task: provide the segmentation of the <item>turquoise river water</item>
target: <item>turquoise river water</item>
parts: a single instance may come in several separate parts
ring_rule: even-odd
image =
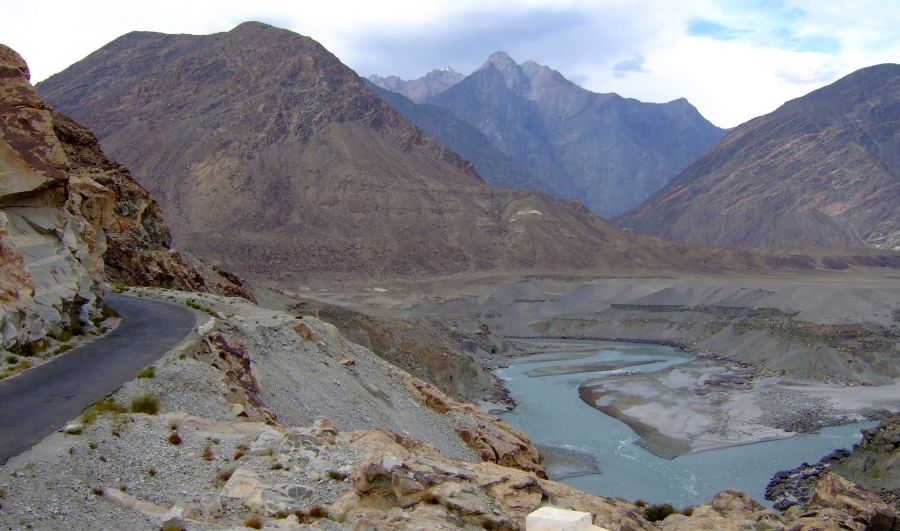
[[[764,498],[765,487],[775,472],[795,467],[803,462],[814,462],[837,447],[849,448],[861,439],[860,429],[875,423],[860,423],[823,429],[819,433],[689,454],[669,460],[657,457],[634,443],[640,438],[625,424],[587,405],[578,396],[578,385],[584,381],[627,371],[653,372],[689,361],[694,357],[667,346],[648,344],[597,342],[596,354],[575,360],[517,364],[495,370],[519,405],[512,411],[501,415],[503,419],[526,433],[535,444],[591,455],[596,461],[602,473],[568,478],[564,482],[591,493],[634,500],[642,499],[652,503],[669,503],[681,507],[707,502],[718,492],[727,489],[743,490],[759,502],[769,505]],[[643,359],[663,361],[619,370],[536,377],[528,377],[525,372],[542,367],[607,361]],[[584,346],[584,342],[572,340],[573,346]]]

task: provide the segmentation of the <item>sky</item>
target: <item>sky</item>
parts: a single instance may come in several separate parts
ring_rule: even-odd
[[[530,60],[549,66],[590,91],[611,92],[649,102],[667,102],[684,96],[708,119],[722,128],[735,126],[865,66],[900,60],[900,0],[629,0],[456,0],[282,1],[268,0],[42,1],[0,0],[10,4],[0,22],[0,42],[17,50],[29,64],[33,83],[59,72],[119,36],[134,30],[202,34],[226,31],[243,21],[257,20],[313,37],[362,76],[394,74],[409,80],[446,65],[468,75],[494,51],[503,50],[520,63]]]

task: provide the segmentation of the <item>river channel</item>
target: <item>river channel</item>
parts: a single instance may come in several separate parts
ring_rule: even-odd
[[[775,472],[795,467],[803,462],[814,462],[837,447],[849,448],[861,439],[860,429],[874,423],[860,423],[823,429],[818,433],[686,454],[672,459],[663,459],[638,446],[639,437],[629,426],[587,405],[579,397],[578,386],[585,381],[626,372],[655,372],[690,361],[694,356],[667,346],[649,344],[571,341],[571,350],[581,357],[575,359],[517,363],[495,370],[518,404],[515,409],[501,415],[503,419],[524,432],[544,451],[551,477],[593,494],[659,503],[670,503],[679,508],[707,502],[717,493],[728,488],[746,492],[759,502],[770,505],[764,498],[765,487]],[[637,363],[626,368],[564,374],[548,374],[547,367],[615,365],[620,362]],[[560,341],[553,340],[554,351],[547,354],[560,353]],[[591,470],[594,464],[601,473]]]

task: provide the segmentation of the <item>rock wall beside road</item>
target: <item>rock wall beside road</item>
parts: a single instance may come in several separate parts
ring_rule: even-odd
[[[104,230],[112,221],[115,193],[90,179],[71,173],[71,164],[53,128],[52,112],[41,100],[29,82],[29,70],[21,57],[10,48],[0,45],[0,173],[3,177],[0,186],[0,296],[0,332],[3,349],[16,349],[40,338],[50,331],[71,326],[77,322],[87,322],[99,313],[103,295],[103,254],[108,246]]]

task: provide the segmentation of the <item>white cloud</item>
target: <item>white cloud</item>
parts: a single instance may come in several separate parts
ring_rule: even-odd
[[[395,73],[409,79],[446,64],[466,73],[474,69],[492,52],[502,48],[520,62],[531,59],[554,68],[592,90],[660,102],[685,96],[717,125],[733,126],[862,67],[883,62],[900,62],[900,9],[895,0],[859,0],[839,3],[810,0],[769,0],[749,3],[736,0],[681,0],[675,3],[652,0],[555,1],[551,0],[404,0],[372,2],[342,0],[285,2],[272,0],[171,1],[45,1],[22,2],[0,20],[0,40],[20,52],[30,64],[35,82],[63,69],[113,39],[134,29],[175,33],[208,33],[227,30],[244,20],[260,20],[312,36],[362,75]],[[641,75],[622,75],[626,66],[641,71]]]

